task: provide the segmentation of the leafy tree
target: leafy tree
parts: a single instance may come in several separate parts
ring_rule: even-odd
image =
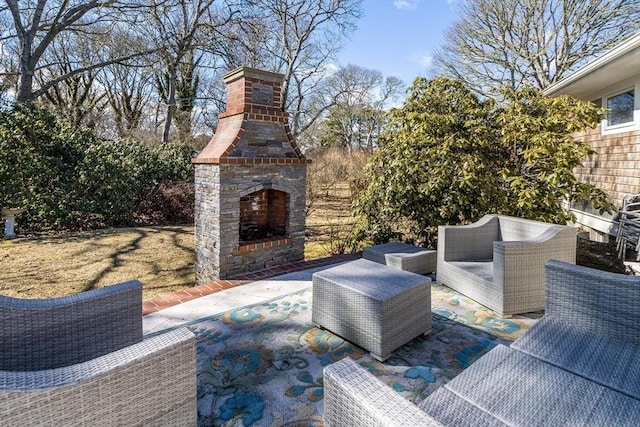
[[[553,99],[545,97],[536,89],[504,89],[505,105],[499,105],[494,99],[480,99],[461,82],[442,78],[430,81],[419,77],[414,83],[403,106],[389,113],[390,126],[381,137],[381,146],[367,166],[368,185],[355,202],[353,211],[363,219],[358,239],[371,238],[375,243],[399,236],[429,245],[434,245],[438,225],[474,222],[486,213],[497,213],[563,224],[574,218],[571,212],[563,208],[563,200],[590,199],[600,210],[612,210],[602,190],[576,180],[573,171],[590,151],[587,145],[573,138],[572,133],[594,126],[599,122],[601,111],[591,104],[565,96]]]
[[[434,57],[434,65],[437,75],[463,80],[476,91],[486,94],[493,88],[498,88],[506,84],[513,88],[531,85],[543,89],[565,76],[570,71],[608,50],[622,39],[637,32],[640,27],[640,0],[466,0],[460,6],[459,19],[446,33],[444,43]]]

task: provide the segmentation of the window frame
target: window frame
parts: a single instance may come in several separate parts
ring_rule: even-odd
[[[608,114],[605,113],[602,122],[602,134],[606,135],[640,130],[640,100],[639,85],[635,84],[615,91],[602,97],[601,100],[602,107],[606,109],[608,104],[608,100],[622,94],[633,90],[633,98],[634,96],[633,104],[632,121],[613,125],[608,125]]]

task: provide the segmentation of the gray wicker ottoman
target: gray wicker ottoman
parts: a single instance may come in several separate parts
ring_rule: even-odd
[[[436,251],[418,247],[409,244],[398,242],[392,242],[364,248],[363,253],[363,258],[403,270],[419,274],[427,274],[436,271],[437,260]]]
[[[421,334],[427,334],[431,329],[431,279],[417,274],[396,269],[369,260],[361,259],[314,273],[313,280],[312,322],[369,351],[375,359],[385,361],[393,351]]]

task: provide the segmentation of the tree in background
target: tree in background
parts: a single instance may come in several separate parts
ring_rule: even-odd
[[[369,183],[354,205],[354,211],[363,221],[358,238],[380,242],[399,235],[433,247],[438,225],[469,223],[488,213],[497,213],[563,224],[575,218],[562,205],[564,200],[591,200],[600,211],[613,209],[603,192],[591,185],[579,182],[572,172],[590,151],[587,145],[574,139],[572,133],[598,125],[601,111],[591,104],[565,96],[551,99],[534,89],[504,89],[505,106],[500,106],[491,98],[482,100],[461,82],[442,78],[430,81],[418,77],[409,91],[409,95],[403,106],[390,112],[390,125],[381,137],[380,147],[367,167]]]
[[[315,123],[333,102],[325,87],[329,69],[345,37],[355,29],[355,22],[362,15],[361,0],[251,0],[239,11],[240,15],[229,32],[222,26],[217,34],[224,45],[218,49],[231,55],[226,56],[228,69],[249,64],[255,67],[284,74],[282,89],[282,106],[290,115],[291,132],[295,138]]]
[[[73,63],[68,71],[49,79],[41,80],[39,86],[35,86],[35,76],[43,70],[49,71],[55,63],[47,61],[47,52],[55,41],[68,35],[89,39],[103,34],[105,30],[114,28],[136,20],[134,12],[149,6],[143,0],[139,2],[112,0],[36,0],[25,2],[14,0],[6,0],[6,7],[0,7],[0,19],[1,27],[0,40],[6,50],[15,53],[17,60],[14,66],[16,77],[16,102],[29,102],[42,95],[59,82],[66,80],[75,75],[113,63],[121,62],[146,53],[133,49],[124,56],[113,57],[87,65]]]
[[[51,65],[34,76],[39,87],[49,86],[47,90],[39,97],[34,102],[44,107],[53,110],[58,117],[62,117],[75,126],[86,126],[93,128],[104,119],[104,109],[107,105],[104,91],[100,90],[96,84],[96,79],[99,74],[99,69],[89,69],[83,73],[73,74],[74,67],[87,67],[103,59],[99,57],[104,41],[97,37],[90,40],[76,37],[72,32],[67,37],[55,39],[43,55],[44,60]],[[67,79],[62,80],[53,85],[47,85],[48,82],[62,75],[69,75]]]
[[[543,89],[567,75],[571,71],[620,42],[624,38],[637,32],[640,27],[640,0],[465,0],[460,8],[459,19],[446,33],[444,45],[435,54],[434,65],[436,75],[447,76],[465,81],[469,87],[480,93],[489,94],[490,90],[507,85],[515,89],[528,85]]]
[[[344,39],[354,28],[355,21],[360,17],[362,0],[132,0],[35,0],[23,1],[8,0],[0,6],[0,71],[0,95],[14,90],[16,102],[31,102],[48,94],[47,102],[63,116],[87,123],[90,117],[105,113],[111,114],[98,129],[108,133],[104,136],[152,134],[161,127],[159,140],[188,139],[195,133],[203,134],[203,124],[215,127],[216,112],[223,111],[224,87],[216,84],[224,73],[240,65],[247,65],[284,74],[283,105],[290,113],[292,131],[296,137],[322,116],[333,100],[325,89],[330,67]],[[149,74],[155,76],[156,99],[148,98],[148,81],[139,76]],[[144,111],[157,118],[149,129],[144,128],[150,121],[138,119]],[[111,110],[101,108],[101,103],[108,99]],[[122,67],[133,67],[140,72],[124,72]],[[126,87],[121,95],[116,92]]]
[[[313,145],[341,147],[350,153],[357,149],[372,151],[377,145],[378,138],[384,127],[385,122],[384,117],[386,112],[394,102],[397,102],[404,89],[403,83],[395,77],[384,78],[381,72],[353,65],[349,65],[340,69],[328,79],[328,86],[334,100],[326,118],[320,122],[314,133],[316,139],[313,143],[306,138],[301,142],[308,147]]]
[[[152,122],[148,116],[153,116],[151,105],[152,94],[156,92],[153,82],[153,75],[144,61],[137,59],[142,62],[138,67],[131,63],[126,65],[120,64],[112,64],[102,69],[98,76],[98,80],[103,89],[111,111],[110,117],[102,124],[110,127],[115,133],[110,135],[113,137],[146,139],[142,130],[144,122]],[[150,126],[149,133],[153,134],[154,127]]]
[[[159,47],[157,54],[162,68],[156,75],[156,85],[161,102],[166,106],[161,142],[168,142],[174,120],[176,125],[178,139],[186,141],[191,139],[192,125],[191,116],[196,104],[199,87],[200,66],[205,58],[206,32],[217,26],[223,26],[232,14],[221,15],[214,6],[215,0],[170,0],[150,10],[150,26],[147,36],[154,40],[153,44]]]

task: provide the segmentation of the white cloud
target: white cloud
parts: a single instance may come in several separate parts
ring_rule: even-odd
[[[339,66],[338,64],[331,62],[324,64],[322,68],[317,70],[322,76],[327,77],[328,77],[336,73],[340,67]]]
[[[433,61],[433,56],[427,53],[415,53],[412,57],[413,62],[415,62],[419,64],[424,68],[428,68],[432,65]]]
[[[417,8],[418,4],[421,0],[394,0],[394,5],[397,9],[404,10],[414,10]]]

